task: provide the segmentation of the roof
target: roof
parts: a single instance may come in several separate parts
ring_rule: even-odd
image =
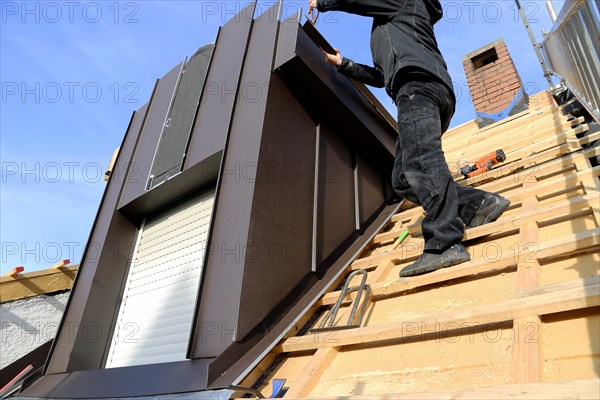
[[[0,355],[0,387],[3,387],[30,363],[35,371],[44,364],[49,351],[51,342],[54,338],[79,265],[68,266],[70,260],[65,260],[48,269],[26,273],[21,273],[25,267],[18,267],[5,276],[0,277],[0,318],[2,325],[0,337],[2,351]]]
[[[444,147],[449,165],[459,159],[475,160],[483,153],[500,148],[507,154],[507,162],[489,173],[467,180],[455,173],[456,181],[499,193],[512,201],[511,207],[497,222],[466,230],[465,243],[473,258],[472,262],[413,278],[398,279],[398,271],[418,257],[423,241],[419,234],[421,209],[406,202],[373,237],[368,247],[348,265],[344,274],[330,282],[328,291],[291,328],[288,334],[240,381],[240,386],[260,389],[265,396],[271,393],[273,379],[285,379],[286,398],[310,398],[378,396],[389,398],[567,398],[596,398],[598,388],[600,320],[599,282],[600,240],[598,199],[600,167],[591,165],[589,158],[600,155],[600,149],[588,145],[600,138],[600,133],[590,130],[584,119],[563,114],[548,91],[532,96],[529,110],[482,129],[473,120],[445,134]],[[371,294],[365,318],[359,328],[314,334],[309,329],[317,326],[327,310],[338,300],[345,275],[362,269],[366,270]],[[353,294],[346,297],[337,320],[347,316]],[[407,229],[411,234],[400,246],[396,239]],[[58,272],[42,271],[41,276]]]
[[[530,392],[546,398],[560,398],[571,394],[593,399],[598,393],[600,366],[600,300],[599,291],[600,239],[598,199],[600,188],[599,167],[591,164],[589,158],[598,156],[600,148],[588,146],[600,137],[600,132],[588,134],[589,128],[584,119],[563,114],[550,93],[546,91],[532,96],[529,110],[481,129],[472,121],[445,133],[443,144],[447,161],[451,165],[460,159],[474,160],[491,151],[503,148],[508,161],[489,173],[467,180],[455,173],[456,181],[501,194],[511,200],[512,206],[497,222],[466,230],[465,244],[471,255],[471,262],[417,277],[398,279],[399,270],[414,261],[421,252],[423,241],[419,231],[422,208],[405,204],[373,239],[369,247],[352,262],[340,278],[331,282],[329,289],[270,352],[241,382],[240,386],[259,389],[267,396],[272,392],[272,379],[286,379],[287,398],[378,395],[396,398],[451,398],[522,395]],[[315,328],[340,296],[341,285],[347,274],[362,269],[368,271],[367,283],[372,293],[364,320],[359,328],[311,334],[308,328]],[[356,293],[346,296],[336,325],[344,325]],[[396,240],[407,228],[412,233],[399,247]],[[359,276],[351,284],[358,285]]]
[[[71,289],[79,265],[67,265],[63,262],[54,267],[44,270],[26,273],[17,273],[13,275],[4,276],[0,277],[0,303],[46,294],[54,293]]]

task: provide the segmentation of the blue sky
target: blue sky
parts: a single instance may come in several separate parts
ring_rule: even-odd
[[[132,113],[146,102],[157,79],[198,48],[215,40],[217,30],[249,1],[1,1],[0,42],[0,153],[2,168],[0,207],[1,275],[16,266],[24,265],[27,272],[46,268],[63,259],[79,262],[105,187],[103,174],[114,150],[119,146]],[[529,93],[534,93],[546,88],[545,80],[513,1],[442,1],[446,16],[436,26],[437,38],[457,89],[458,104],[452,127],[473,119],[474,113],[462,67],[462,56],[499,38],[504,39]],[[336,13],[321,15],[317,25],[326,38],[346,56],[362,63],[370,63],[369,37],[370,19]],[[551,30],[551,24],[544,1],[521,1],[537,37],[541,41],[541,29]],[[302,7],[306,10],[306,1],[285,1],[285,14],[292,14]],[[383,90],[373,90],[394,117],[394,106]],[[259,9],[265,11],[274,1],[259,1]],[[559,11],[565,1],[554,1]]]

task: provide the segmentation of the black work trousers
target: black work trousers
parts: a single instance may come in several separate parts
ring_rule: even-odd
[[[392,176],[393,188],[399,195],[422,207],[427,212],[422,222],[422,231],[425,241],[425,251],[434,252],[444,251],[451,246],[461,242],[464,234],[464,225],[470,222],[481,203],[485,192],[472,188],[459,185],[454,182],[444,156],[441,143],[441,136],[447,130],[455,109],[454,98],[445,85],[433,80],[408,81],[400,87],[396,96],[398,111],[399,134],[396,144],[396,156]]]

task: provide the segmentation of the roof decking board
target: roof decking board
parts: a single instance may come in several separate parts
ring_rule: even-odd
[[[286,338],[271,352],[271,357],[285,357],[260,387],[266,395],[270,392],[269,380],[274,377],[287,377],[291,383],[288,397],[325,397],[331,395],[381,395],[428,390],[427,394],[469,392],[467,388],[501,397],[520,387],[534,387],[550,395],[562,393],[562,387],[587,388],[589,394],[598,377],[600,349],[592,344],[598,339],[598,331],[582,328],[598,319],[600,236],[598,209],[600,167],[592,167],[588,159],[599,154],[598,147],[583,148],[599,137],[597,133],[581,138],[575,137],[589,128],[582,120],[563,116],[548,92],[533,95],[531,109],[479,131],[474,124],[464,124],[446,134],[444,145],[449,163],[466,154],[481,155],[497,148],[508,149],[506,163],[488,174],[459,182],[498,192],[512,201],[511,207],[497,222],[466,230],[466,245],[472,256],[472,262],[409,279],[397,279],[399,270],[420,255],[422,238],[418,237],[418,221],[424,212],[418,207],[401,209],[374,239],[369,247],[349,267],[347,272],[367,267],[373,296],[363,327],[335,333]],[[449,335],[457,341],[439,344],[435,339],[446,332],[436,328],[436,323],[451,324],[470,323],[483,335],[502,337],[504,346],[489,342],[472,343],[464,330],[455,330]],[[304,368],[288,369],[286,358],[299,351],[305,361]],[[408,227],[416,234],[392,251],[395,237]],[[579,346],[555,349],[564,330]],[[331,306],[341,293],[332,289],[317,304],[323,307]],[[419,364],[419,357],[428,351],[431,363]],[[534,332],[536,341],[514,340]],[[409,331],[418,322],[425,327],[422,332]],[[541,383],[549,381],[570,380],[566,385]],[[578,330],[569,328],[571,319]],[[316,350],[309,358],[304,352]]]

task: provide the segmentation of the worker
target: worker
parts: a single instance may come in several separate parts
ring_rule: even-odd
[[[422,231],[425,241],[423,253],[414,263],[402,269],[400,273],[401,277],[420,275],[469,261],[471,257],[462,244],[465,226],[473,227],[494,221],[509,207],[510,202],[499,195],[456,184],[447,166],[441,144],[441,136],[448,128],[455,109],[456,101],[450,76],[444,59],[437,45],[433,25],[443,17],[442,8],[438,0],[309,0],[308,11],[314,22],[318,12],[339,11],[373,18],[373,23],[370,43],[374,66],[363,65],[343,57],[337,48],[334,55],[324,52],[327,62],[336,66],[339,72],[356,80],[375,87],[384,87],[396,104],[398,111],[399,134],[396,141],[396,153],[392,176],[392,185],[397,194],[423,207],[426,214],[422,222]]]

